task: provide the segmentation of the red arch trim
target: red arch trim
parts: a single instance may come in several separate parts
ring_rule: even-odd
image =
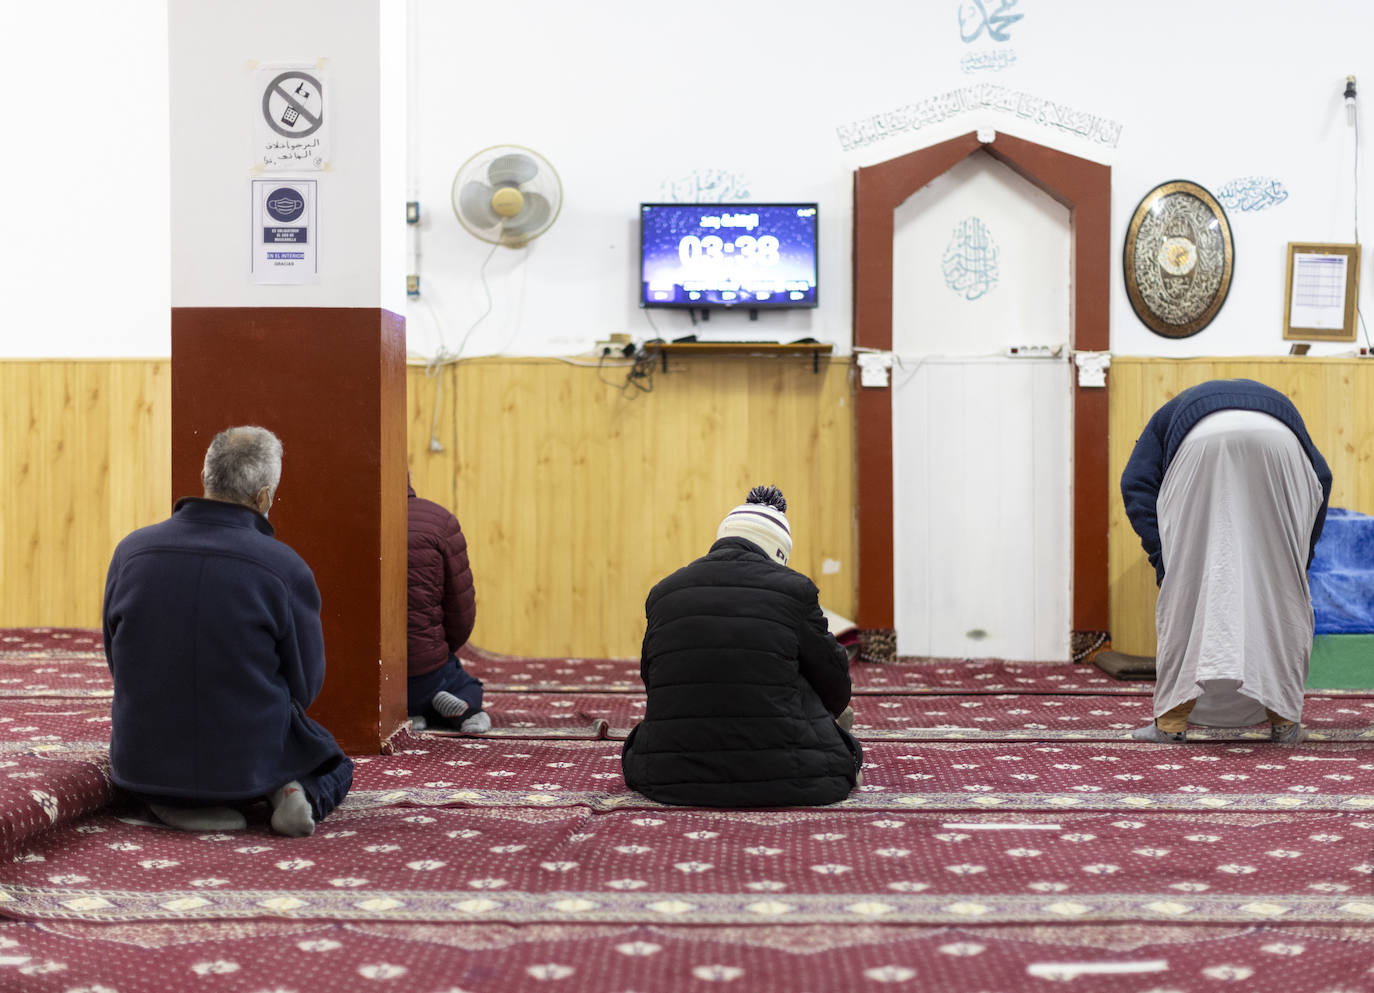
[[[888,350],[892,348],[893,210],[914,193],[976,151],[985,151],[1069,208],[1072,246],[1072,348],[1105,352],[1109,348],[1110,248],[1110,167],[1005,134],[985,143],[973,132],[854,172],[853,322],[855,347]],[[1073,628],[1078,631],[1106,631],[1108,624],[1107,532],[1108,526],[1108,419],[1107,389],[1076,387],[1074,399],[1073,552]],[[858,480],[859,627],[866,629],[890,629],[894,626],[893,573],[892,411],[890,391],[858,386],[856,409]]]

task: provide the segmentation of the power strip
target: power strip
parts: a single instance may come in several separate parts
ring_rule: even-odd
[[[1061,343],[1054,345],[1006,345],[1005,353],[1008,357],[1025,358],[1056,358],[1063,355],[1064,347]]]
[[[633,342],[600,341],[595,343],[593,350],[594,354],[603,358],[632,358],[637,350]]]

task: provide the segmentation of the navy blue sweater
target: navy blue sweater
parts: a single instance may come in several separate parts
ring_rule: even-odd
[[[1290,428],[1300,441],[1311,463],[1321,486],[1323,498],[1311,536],[1308,560],[1309,566],[1324,524],[1332,483],[1332,474],[1326,462],[1309,437],[1299,412],[1287,397],[1270,387],[1249,379],[1208,381],[1185,390],[1162,406],[1152,417],[1138,440],[1123,472],[1121,487],[1126,513],[1156,571],[1157,583],[1161,583],[1165,573],[1157,513],[1157,499],[1166,471],[1185,436],[1201,419],[1214,412],[1233,409],[1257,411],[1273,416]]]
[[[274,538],[268,519],[247,506],[189,497],[178,502],[169,520],[133,532],[117,545],[108,573],[103,610],[104,646],[114,685],[111,749],[112,779],[120,786],[142,794],[216,803],[254,799],[308,773],[341,751],[329,732],[304,714],[321,689],[326,671],[318,589],[310,568],[292,549]]]

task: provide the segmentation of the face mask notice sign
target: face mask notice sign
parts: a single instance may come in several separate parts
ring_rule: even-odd
[[[315,281],[318,276],[317,253],[317,180],[252,180],[252,225],[251,229],[252,249],[250,268],[253,282],[261,284],[301,284]]]

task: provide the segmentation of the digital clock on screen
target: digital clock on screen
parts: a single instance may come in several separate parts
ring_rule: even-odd
[[[641,204],[641,305],[648,307],[815,307],[817,302],[817,205],[813,203],[784,204]]]

